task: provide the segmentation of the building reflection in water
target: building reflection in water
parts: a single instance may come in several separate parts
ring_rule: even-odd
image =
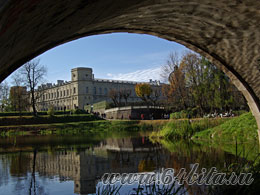
[[[159,155],[153,155],[162,147],[153,145],[147,138],[125,138],[121,139],[108,139],[105,141],[101,142],[99,146],[91,148],[78,150],[69,149],[56,151],[51,154],[41,152],[37,153],[36,170],[41,175],[53,177],[58,175],[61,180],[66,180],[70,179],[74,181],[74,192],[80,194],[95,193],[97,181],[102,177],[104,173],[125,173],[147,171],[154,170],[162,165],[162,155],[159,160]],[[151,163],[145,163],[147,162],[153,162]],[[143,165],[149,165],[146,167]],[[149,167],[150,164],[153,167]]]
[[[180,150],[170,152],[162,147],[160,144],[152,144],[148,138],[142,137],[137,138],[129,138],[115,139],[111,138],[102,142],[97,146],[78,149],[72,149],[74,148],[56,150],[53,152],[42,152],[13,155],[9,159],[5,157],[5,160],[10,161],[10,173],[12,176],[25,175],[32,170],[33,159],[35,158],[35,172],[42,176],[51,178],[58,177],[60,181],[70,180],[74,180],[74,193],[83,194],[95,193],[97,183],[104,173],[132,173],[154,171],[163,168],[174,168],[177,173],[180,168],[185,168],[189,169],[192,163],[199,162],[204,166],[216,166],[216,162],[222,162],[224,161],[216,158],[225,158],[226,153],[216,154],[216,150],[208,151],[201,151],[186,153]],[[188,189],[195,191],[200,189]],[[188,151],[193,150],[188,148]]]

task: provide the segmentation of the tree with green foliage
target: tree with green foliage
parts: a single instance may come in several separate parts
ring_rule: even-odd
[[[48,109],[47,113],[49,117],[53,117],[55,114],[55,110],[53,105],[51,105]]]
[[[201,66],[201,60],[199,55],[195,53],[191,52],[187,52],[183,57],[181,62],[181,66],[185,74],[186,85],[190,90],[190,92],[192,96],[192,100],[194,101],[195,105],[199,107],[201,114],[205,108],[206,98],[204,95],[205,91],[205,75],[203,75],[205,68],[205,66]]]
[[[200,108],[201,115],[206,112],[211,112],[215,110],[222,111],[228,111],[232,106],[234,97],[231,94],[232,89],[234,89],[228,77],[219,69],[215,65],[210,62],[204,57],[199,56],[199,55],[192,52],[188,52],[182,59],[182,65],[185,73],[185,77],[188,86],[191,90],[190,91],[196,106]]]
[[[174,112],[183,110],[192,109],[198,110],[201,116],[206,113],[218,111],[221,112],[228,111],[231,109],[237,109],[238,105],[242,105],[246,108],[247,106],[245,100],[242,95],[230,81],[230,79],[219,69],[207,59],[193,52],[186,52],[179,61],[177,54],[171,54],[167,63],[163,68],[164,76],[168,74],[168,83],[162,87],[164,95],[167,97],[167,106],[171,103]]]

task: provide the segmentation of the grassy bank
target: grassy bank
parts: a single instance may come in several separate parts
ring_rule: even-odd
[[[100,119],[95,116],[91,114],[81,114],[77,115],[59,115],[51,116],[45,115],[36,117],[32,116],[20,116],[22,117],[16,116],[0,117],[0,129],[1,129],[7,126],[26,125],[44,124],[59,123],[73,122],[88,121],[94,121]]]
[[[192,137],[195,133],[209,128],[214,127],[223,123],[226,121],[231,120],[228,118],[219,118],[215,119],[208,119],[188,120],[189,119],[181,120],[172,120],[165,124],[160,131],[156,131],[151,134],[151,137],[157,137],[165,139],[170,139],[183,138],[187,139]]]
[[[33,116],[33,112],[25,111],[20,112],[16,111],[11,111],[13,112],[0,112],[0,117],[4,117],[13,116],[15,117],[20,116]],[[67,110],[65,111],[54,111],[54,114],[57,115],[61,115],[73,113],[76,110]],[[37,115],[43,116],[41,115],[48,115],[48,111],[39,111],[38,110]]]
[[[255,141],[258,139],[257,130],[257,124],[255,119],[253,115],[249,112],[244,114],[240,116],[227,121],[224,123],[218,126],[211,128],[208,129],[204,131],[198,132],[191,139],[202,140],[224,141],[226,141],[230,142],[231,141],[236,142],[234,141],[240,142]]]
[[[42,124],[24,125],[4,126],[0,127],[1,133],[0,131],[0,136],[10,136],[23,135],[38,134],[42,135],[42,134],[46,135],[53,134],[64,135],[68,135],[73,134],[73,135],[101,133],[104,132],[114,132],[118,131],[133,132],[152,131],[160,129],[168,121],[162,120],[151,121],[125,120],[117,120],[113,121],[101,120],[97,120],[95,121],[85,121],[61,123]]]

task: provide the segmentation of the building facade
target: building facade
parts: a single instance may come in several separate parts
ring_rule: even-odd
[[[127,102],[136,102],[142,100],[136,96],[135,89],[135,85],[139,82],[128,81],[124,81],[105,79],[95,79],[93,73],[92,68],[79,67],[71,70],[71,81],[58,80],[56,84],[48,83],[40,86],[37,91],[40,97],[37,101],[37,107],[39,111],[46,111],[51,106],[53,106],[55,110],[74,109],[84,109],[84,106],[93,104],[102,101],[112,102],[109,96],[109,91],[114,90],[120,91],[121,90],[130,90],[130,95]],[[148,82],[152,87],[152,89],[156,89],[161,93],[161,86],[160,81],[153,81]]]

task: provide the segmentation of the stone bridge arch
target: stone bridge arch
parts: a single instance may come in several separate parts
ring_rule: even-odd
[[[127,32],[151,34],[171,41],[175,41],[205,56],[225,72],[240,91],[244,94],[253,113],[257,120],[259,130],[260,128],[260,63],[260,1],[250,0],[220,0],[216,1],[208,0],[98,0],[22,0],[0,0],[0,82],[27,61],[56,46],[85,36],[116,32]]]

